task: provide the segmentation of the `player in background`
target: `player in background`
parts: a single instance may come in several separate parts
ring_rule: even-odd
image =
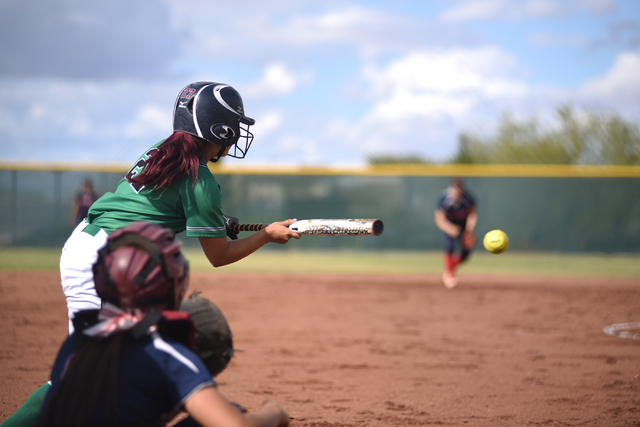
[[[82,189],[75,198],[72,208],[72,216],[71,221],[73,226],[76,226],[87,217],[89,209],[94,202],[98,199],[98,194],[94,191],[92,183],[88,178],[83,181]]]
[[[448,289],[456,286],[458,282],[456,274],[456,268],[467,259],[475,244],[475,229],[478,218],[475,199],[466,190],[462,179],[457,177],[452,179],[448,187],[439,199],[435,212],[435,224],[444,233],[445,243],[443,283]],[[460,254],[454,254],[456,246],[460,246]]]
[[[95,291],[91,269],[97,258],[98,249],[104,246],[110,233],[133,222],[144,221],[156,223],[177,233],[185,231],[187,237],[197,238],[209,262],[215,267],[231,264],[249,255],[268,243],[286,244],[291,238],[299,239],[301,235],[287,228],[295,219],[272,223],[260,231],[241,239],[228,239],[225,216],[223,214],[221,188],[206,165],[210,161],[215,162],[225,156],[244,158],[254,138],[248,128],[256,121],[245,115],[243,102],[239,93],[229,85],[211,82],[195,82],[184,87],[178,94],[173,111],[173,133],[144,152],[126,175],[118,184],[115,192],[107,192],[90,207],[88,217],[77,226],[63,247],[60,262],[62,287],[66,297],[69,317],[69,331],[73,331],[72,318],[77,311],[100,308],[102,302]],[[3,423],[2,427],[22,427],[33,426],[43,397],[49,386],[45,384],[33,394],[21,408]]]
[[[269,427],[288,426],[288,414],[277,403],[267,402],[257,412],[245,413],[229,402],[219,391],[206,365],[192,350],[194,331],[189,313],[177,311],[188,285],[188,264],[172,231],[152,223],[138,222],[113,232],[99,253],[93,269],[97,293],[105,301],[102,309],[77,312],[75,331],[64,342],[54,363],[51,375],[52,385],[41,411],[38,425],[44,427],[90,426],[162,426],[183,408],[190,416],[189,425],[214,426],[246,426]]]

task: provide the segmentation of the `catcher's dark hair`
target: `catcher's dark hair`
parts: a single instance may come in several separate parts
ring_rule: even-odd
[[[144,187],[159,190],[168,187],[181,177],[188,174],[195,184],[199,175],[199,164],[206,141],[185,132],[176,131],[150,153],[150,157],[146,160],[144,170],[132,177],[126,177],[129,182],[139,187]]]
[[[102,414],[103,425],[118,426],[118,382],[122,347],[127,345],[127,341],[132,339],[128,333],[116,333],[104,339],[90,338],[77,333],[77,343],[75,353],[66,370],[65,374],[56,386],[40,412],[38,423],[38,427],[81,427],[90,425],[97,413]]]

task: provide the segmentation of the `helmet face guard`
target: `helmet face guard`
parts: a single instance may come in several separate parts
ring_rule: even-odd
[[[255,124],[255,120],[245,115],[242,99],[237,91],[227,84],[211,82],[195,82],[182,89],[175,102],[173,118],[173,131],[180,131],[188,133],[220,146],[223,153],[227,147],[234,147],[229,152],[228,156],[236,158],[245,158],[253,140],[253,135],[249,130],[249,126]]]
[[[240,134],[235,143],[231,144],[233,145],[227,156],[240,159],[243,159],[246,155],[252,143],[254,136],[249,130],[249,126],[247,125],[243,128],[241,124],[239,127]],[[242,146],[240,145],[242,142]]]

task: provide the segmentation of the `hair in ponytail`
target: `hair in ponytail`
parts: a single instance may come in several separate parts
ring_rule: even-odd
[[[101,414],[106,425],[118,425],[118,409],[120,364],[123,348],[131,339],[126,333],[118,333],[104,339],[79,337],[75,353],[71,359],[64,375],[41,410],[38,423],[38,427],[82,427],[90,424],[95,420],[96,414]]]
[[[199,166],[204,147],[203,146],[204,141],[185,132],[176,131],[169,137],[154,149],[147,153],[149,157],[135,165],[144,167],[143,171],[134,175],[130,171],[126,178],[129,182],[139,188],[144,187],[156,190],[166,188],[185,175],[189,175],[195,184],[199,175]]]

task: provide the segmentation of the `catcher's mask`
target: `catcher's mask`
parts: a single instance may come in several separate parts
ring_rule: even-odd
[[[255,120],[245,115],[242,98],[234,88],[226,84],[211,82],[197,82],[188,85],[181,90],[175,102],[173,116],[173,129],[191,134],[222,147],[217,156],[211,159],[212,163],[217,161],[227,148],[233,146],[233,150],[229,152],[228,156],[236,158],[244,158],[253,140],[253,135],[249,131],[249,126],[255,124]],[[237,145],[241,139],[245,143],[241,146]],[[245,125],[244,129],[241,124]]]
[[[164,310],[172,310],[177,309],[188,285],[188,263],[180,249],[180,242],[175,240],[173,231],[153,223],[137,222],[112,232],[106,244],[98,253],[98,258],[93,267],[94,280],[97,293],[103,300],[128,310],[138,309],[149,310],[153,309]]]

